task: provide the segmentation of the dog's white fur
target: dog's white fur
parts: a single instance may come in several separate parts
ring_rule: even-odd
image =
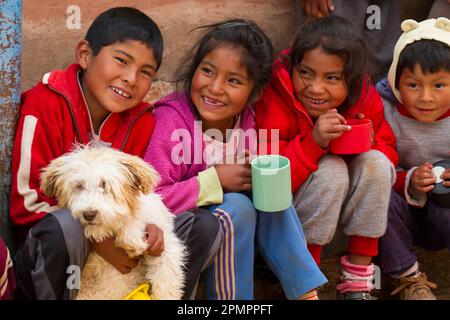
[[[41,188],[47,196],[57,198],[59,207],[69,209],[75,219],[79,220],[84,227],[85,236],[92,241],[101,241],[109,237],[115,237],[115,245],[122,248],[133,258],[142,255],[148,246],[145,240],[145,229],[148,224],[155,224],[164,231],[164,250],[159,258],[144,254],[137,267],[125,276],[92,250],[82,272],[80,289],[76,299],[121,299],[143,282],[151,283],[153,295],[156,299],[180,299],[183,293],[184,277],[184,268],[186,249],[173,231],[173,216],[162,202],[159,196],[152,192],[159,180],[159,176],[155,170],[141,159],[110,148],[96,148],[88,146],[79,146],[72,152],[55,159],[43,170],[41,177]],[[86,219],[86,213],[96,215],[93,220]]]

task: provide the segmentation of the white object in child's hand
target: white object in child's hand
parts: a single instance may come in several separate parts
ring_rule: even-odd
[[[436,183],[440,183],[444,180],[441,177],[442,174],[445,170],[446,169],[440,166],[435,166],[437,167],[433,167],[432,171],[435,176],[437,180]]]

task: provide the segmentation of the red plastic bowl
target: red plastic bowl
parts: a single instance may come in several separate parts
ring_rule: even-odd
[[[346,124],[351,125],[352,129],[343,133],[340,137],[336,139],[331,141],[330,145],[330,149],[332,153],[337,154],[357,154],[369,151],[371,147],[371,121],[367,119],[349,119]]]

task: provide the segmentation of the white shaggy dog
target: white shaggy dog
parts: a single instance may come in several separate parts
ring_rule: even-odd
[[[79,220],[84,227],[85,236],[91,240],[99,242],[109,237],[115,237],[115,244],[125,250],[131,258],[142,255],[148,246],[145,240],[145,229],[148,224],[155,224],[164,231],[164,250],[159,258],[144,254],[137,267],[125,276],[92,250],[81,276],[81,285],[77,299],[122,299],[140,284],[147,282],[151,284],[153,297],[157,299],[180,299],[183,293],[184,277],[185,248],[173,231],[173,216],[162,202],[159,196],[152,192],[160,177],[155,170],[141,159],[110,148],[78,147],[72,152],[55,159],[43,170],[41,177],[41,188],[47,196],[57,198],[59,207],[69,209],[75,219]]]

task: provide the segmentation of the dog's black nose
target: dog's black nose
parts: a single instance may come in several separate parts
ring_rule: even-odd
[[[97,214],[97,211],[95,210],[86,210],[88,211],[84,211],[83,214],[84,219],[89,222],[93,221]]]

